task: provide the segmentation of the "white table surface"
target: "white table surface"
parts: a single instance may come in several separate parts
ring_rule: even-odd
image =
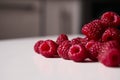
[[[120,67],[118,68],[112,68],[106,67],[100,63],[96,62],[81,63],[77,63],[69,60],[64,60],[61,58],[46,58],[42,56],[35,53],[33,49],[33,47],[36,41],[40,40],[38,39],[44,39],[42,40],[49,39],[56,40],[56,36],[49,36],[45,37],[38,37],[30,38],[16,39],[4,40],[0,40],[0,80],[120,80]],[[70,39],[77,36],[73,35],[74,36],[69,36]]]

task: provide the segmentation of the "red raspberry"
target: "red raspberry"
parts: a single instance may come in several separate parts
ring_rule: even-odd
[[[86,37],[84,38],[78,37],[77,38],[73,38],[71,41],[73,45],[75,44],[79,44],[86,45],[86,43],[90,40]]]
[[[103,53],[105,54],[102,54],[101,59],[100,57],[99,61],[106,66],[111,67],[118,67],[120,63],[120,51],[117,49],[116,48],[112,48],[112,49],[107,50]]]
[[[120,47],[120,46],[118,42],[116,41],[109,41],[105,43],[103,44],[105,45],[103,45],[101,50],[98,56],[99,61],[105,65],[110,67],[114,67],[119,66],[120,62],[120,49],[119,51]]]
[[[95,20],[89,23],[84,25],[82,29],[82,33],[86,35],[89,39],[98,40],[101,38],[102,34],[105,30],[105,28],[101,22],[101,20]]]
[[[99,52],[100,51],[103,44],[99,42],[95,41],[91,40],[93,41],[89,41],[86,45],[87,46],[85,46],[89,53],[88,56],[91,60],[96,61],[97,61],[97,59]]]
[[[67,40],[63,42],[61,42],[63,43],[59,45],[57,51],[59,56],[65,59],[69,59],[68,55],[68,51],[72,44],[71,41]]]
[[[90,41],[86,43],[85,48],[88,49],[93,45],[94,45],[96,41],[92,40],[90,40]]]
[[[43,56],[48,57],[54,57],[57,53],[57,45],[54,41],[50,40],[47,40],[43,42],[39,47],[39,51]]]
[[[103,33],[102,37],[102,41],[107,41],[114,40],[118,40],[119,42],[120,38],[120,30],[119,30],[115,28],[109,28]]]
[[[34,51],[37,53],[39,53],[39,46],[45,41],[42,40],[40,40],[36,42],[34,46]]]
[[[100,53],[98,57],[99,58],[105,51],[110,49],[115,48],[119,49],[120,47],[120,43],[119,42],[115,40],[110,40],[112,41],[104,42],[103,44],[100,51],[98,52]]]
[[[83,37],[85,38],[81,38],[80,42],[81,40],[81,44],[83,44],[85,46],[89,40],[89,38],[87,37]]]
[[[78,44],[74,44],[76,45],[72,45],[69,50],[68,53],[70,59],[76,62],[81,62],[85,60],[86,58],[86,49],[82,46],[84,45]]]
[[[79,37],[76,37],[78,38],[73,38],[71,41],[71,42],[73,45],[76,44],[80,44],[81,43],[81,39],[83,38]]]
[[[102,14],[101,19],[105,25],[113,27],[118,27],[120,24],[120,18],[118,14],[114,12],[111,11],[103,13],[103,16]]]
[[[59,46],[63,41],[68,40],[68,38],[66,34],[60,34],[57,39],[56,42]]]

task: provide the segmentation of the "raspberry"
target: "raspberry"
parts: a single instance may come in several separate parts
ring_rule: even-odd
[[[90,40],[90,41],[86,43],[85,48],[88,49],[93,45],[94,45],[96,41],[92,40]]]
[[[102,41],[107,41],[114,40],[118,40],[119,42],[120,38],[120,30],[119,30],[115,28],[109,28],[103,33],[102,37]]]
[[[111,67],[118,67],[120,63],[120,51],[118,49],[114,48],[107,50],[104,52],[99,60],[100,62],[106,66]]]
[[[76,44],[80,44],[84,45],[90,40],[86,37],[84,38],[78,37],[74,38],[71,40],[71,41],[73,45]]]
[[[57,50],[58,54],[58,55],[64,59],[69,59],[68,54],[69,48],[70,48],[72,44],[71,41],[67,40],[63,42],[61,42],[63,43],[59,45]]]
[[[88,56],[91,60],[96,61],[97,61],[97,59],[99,52],[100,51],[103,44],[99,42],[95,41],[90,41],[86,44],[85,48],[86,47],[89,53]]]
[[[74,44],[76,45],[72,45],[69,50],[68,53],[70,59],[76,62],[81,62],[85,60],[86,56],[86,49],[80,44]]]
[[[79,37],[76,37],[78,38],[73,38],[71,41],[71,42],[73,45],[76,44],[80,44],[81,43],[81,39],[83,38]]]
[[[115,40],[110,40],[112,41],[104,42],[101,48],[99,56],[101,56],[105,51],[110,49],[115,48],[119,49],[120,47],[120,43],[119,42]]]
[[[45,41],[42,40],[40,40],[36,42],[34,46],[34,51],[37,53],[39,53],[39,46]]]
[[[111,11],[103,13],[103,16],[102,14],[101,19],[105,25],[113,27],[116,27],[120,25],[120,18],[118,14],[114,12]]]
[[[60,34],[57,39],[56,42],[59,46],[63,41],[68,40],[68,38],[66,34]]]
[[[57,53],[57,45],[54,41],[50,40],[47,40],[43,42],[39,47],[39,51],[43,56],[48,57],[54,57]]]
[[[87,37],[83,37],[85,38],[81,38],[80,42],[81,40],[81,44],[83,44],[85,46],[89,40],[89,38]]]
[[[105,28],[102,23],[101,20],[95,20],[89,23],[84,25],[82,29],[82,33],[86,35],[89,39],[98,40],[101,38],[102,34],[105,30]]]
[[[120,63],[120,49],[119,51],[120,47],[120,46],[118,42],[114,40],[113,41],[109,41],[104,43],[104,45],[103,45],[101,50],[98,56],[99,61],[105,65],[111,67],[115,67],[119,65]]]

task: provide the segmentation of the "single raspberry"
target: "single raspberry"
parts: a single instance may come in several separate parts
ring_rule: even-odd
[[[90,41],[86,43],[85,48],[88,49],[97,42],[93,40],[90,40]]]
[[[57,50],[58,54],[58,55],[64,59],[69,59],[68,54],[69,48],[70,48],[72,44],[71,41],[67,40],[63,42],[61,42],[63,43],[59,45]]]
[[[75,44],[79,44],[86,45],[86,43],[90,40],[86,37],[82,38],[83,37],[75,37],[77,38],[73,38],[71,41],[73,45]]]
[[[98,40],[101,38],[102,34],[105,30],[105,28],[101,22],[101,20],[95,20],[89,23],[84,25],[82,29],[82,33],[86,35],[89,39]]]
[[[106,66],[111,67],[118,67],[120,63],[120,53],[119,49],[115,48],[111,48],[113,49],[106,50],[102,55],[100,59],[99,57],[99,61]]]
[[[34,51],[39,54],[39,46],[45,41],[42,40],[40,40],[36,42],[34,46]]]
[[[108,12],[103,13],[103,15],[101,17],[102,22],[106,25],[108,26],[117,27],[120,25],[120,17],[117,13],[110,11]]]
[[[82,46],[84,45],[78,44],[74,44],[76,45],[72,45],[69,50],[68,53],[70,59],[76,62],[81,62],[85,60],[87,56],[86,55],[86,49]]]
[[[88,57],[89,58],[94,61],[95,61],[99,60],[97,58],[103,44],[101,42],[93,41],[94,40],[90,41],[85,45],[87,46],[85,46],[88,51],[89,52]]]
[[[54,41],[50,40],[47,40],[43,42],[39,47],[39,51],[43,56],[48,57],[54,57],[57,53],[57,45]]]
[[[114,40],[118,40],[119,42],[120,38],[120,30],[119,30],[115,28],[109,28],[103,33],[102,37],[102,41],[107,41]]]
[[[59,46],[63,41],[68,40],[68,36],[65,34],[60,34],[57,38],[56,42]]]
[[[99,53],[98,58],[100,62],[107,66],[112,67],[118,66],[120,63],[119,64],[120,60],[120,49],[119,51],[120,47],[120,44],[118,43],[119,42],[114,40],[112,41],[105,42],[101,49],[101,51]]]
[[[71,41],[71,42],[73,45],[76,44],[80,44],[81,43],[81,39],[83,38],[79,37],[75,37],[77,38],[73,38]]]
[[[98,59],[101,55],[102,57],[102,54],[106,52],[106,50],[108,50],[114,48],[120,49],[120,42],[119,42],[115,40],[110,40],[112,41],[104,42],[99,52],[99,54]]]
[[[80,40],[82,45],[83,44],[85,46],[89,40],[89,38],[87,37],[82,38]]]

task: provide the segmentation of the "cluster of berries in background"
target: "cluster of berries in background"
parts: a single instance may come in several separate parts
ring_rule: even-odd
[[[117,13],[109,11],[110,12],[107,12],[103,13],[101,17],[88,23],[83,26],[81,32],[83,33],[84,37],[81,37],[79,36],[70,40],[66,34],[61,34],[57,37],[56,41],[50,40],[51,39],[45,40],[40,40],[35,43],[34,48],[35,52],[42,55],[47,58],[60,57],[67,60],[72,60],[76,62],[84,62],[91,61],[95,62],[97,61],[101,63],[106,66],[111,67],[119,67],[120,65],[120,31],[118,28],[120,25],[120,17]]]

